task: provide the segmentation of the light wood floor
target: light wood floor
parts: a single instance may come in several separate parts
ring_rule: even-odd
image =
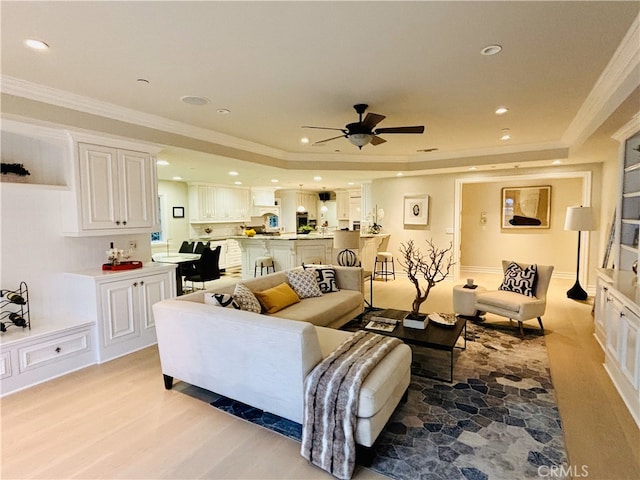
[[[53,479],[80,478],[123,478],[300,479],[333,478],[324,472],[310,465],[300,456],[298,443],[225,414],[199,401],[178,392],[164,390],[155,346],[102,365],[97,365],[1,399],[2,479],[42,478]],[[553,280],[547,313],[544,317],[547,347],[571,465],[579,470],[586,465],[589,480],[640,479],[640,434],[602,366],[603,354],[593,336],[591,305],[566,299],[565,292],[572,282]],[[381,307],[407,308],[413,295],[412,287],[405,278],[387,282],[375,282],[374,305]],[[424,306],[424,311],[451,311],[451,283],[440,283]],[[497,277],[475,275],[477,282],[489,286],[499,284]],[[355,479],[385,478],[359,467]],[[490,315],[486,321],[503,321]]]

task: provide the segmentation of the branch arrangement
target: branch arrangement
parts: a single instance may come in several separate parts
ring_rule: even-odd
[[[409,279],[413,284],[416,290],[416,296],[412,303],[412,309],[411,313],[413,317],[419,316],[419,311],[420,307],[428,298],[431,288],[445,279],[450,272],[451,267],[456,264],[452,260],[452,243],[450,243],[448,248],[442,249],[437,248],[431,240],[426,240],[427,246],[427,250],[424,255],[415,244],[413,240],[409,241],[400,245],[401,258],[397,259],[407,274]],[[423,289],[420,285],[420,280],[419,276],[422,276],[426,282],[426,287]]]

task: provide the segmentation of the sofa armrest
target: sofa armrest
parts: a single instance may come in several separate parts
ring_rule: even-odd
[[[334,266],[336,274],[336,282],[339,289],[360,291],[364,296],[364,270],[360,267],[350,267]]]

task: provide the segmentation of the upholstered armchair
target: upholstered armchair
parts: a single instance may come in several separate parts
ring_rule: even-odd
[[[491,313],[518,321],[521,339],[524,337],[522,322],[528,320],[537,318],[540,328],[544,331],[543,323],[541,318],[546,308],[546,296],[554,266],[526,264],[503,260],[502,264],[505,276],[500,289],[477,293],[475,307],[478,311]]]

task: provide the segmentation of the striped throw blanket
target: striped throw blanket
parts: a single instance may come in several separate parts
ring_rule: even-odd
[[[305,380],[305,398],[301,454],[315,465],[325,470],[340,479],[350,479],[354,471],[356,453],[355,440],[356,418],[360,388],[367,376],[380,361],[393,349],[402,342],[398,339],[364,331],[358,331],[315,367]]]

